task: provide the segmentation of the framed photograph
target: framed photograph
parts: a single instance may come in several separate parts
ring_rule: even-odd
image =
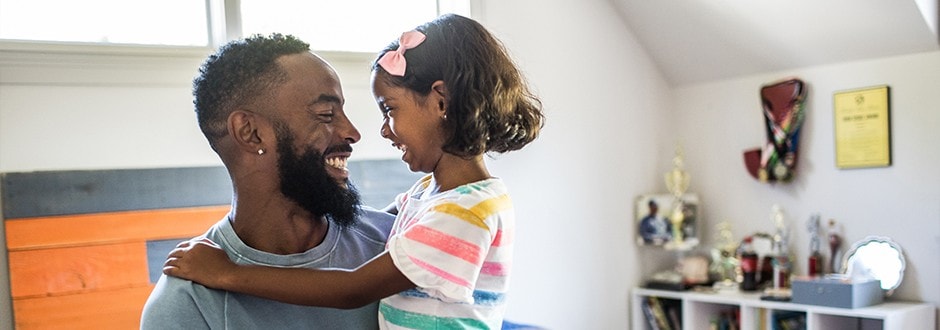
[[[834,125],[836,160],[836,164],[838,168],[888,167],[891,163],[890,117],[889,87],[885,85],[838,92],[834,93]]]
[[[699,202],[697,195],[693,194],[684,194],[680,204],[672,194],[644,194],[636,198],[635,205],[635,216],[636,240],[638,245],[659,246],[669,249],[688,249],[698,244],[697,221]]]

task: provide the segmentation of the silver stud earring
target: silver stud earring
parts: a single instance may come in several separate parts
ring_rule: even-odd
[[[257,155],[262,155],[264,154],[264,150],[262,149],[258,149],[257,153],[259,154]]]

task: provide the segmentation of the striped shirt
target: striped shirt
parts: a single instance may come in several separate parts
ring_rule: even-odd
[[[421,179],[408,191],[398,196],[395,202],[399,212],[387,244],[387,249],[399,270],[418,287],[383,299],[380,304],[379,322],[382,329],[431,329],[440,328],[499,329],[505,312],[509,273],[512,261],[512,240],[514,228],[514,211],[505,186],[501,180],[494,178],[468,184],[443,192],[434,192],[427,188],[434,186],[432,176],[428,175]]]

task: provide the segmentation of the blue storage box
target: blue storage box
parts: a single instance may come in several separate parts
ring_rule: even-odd
[[[844,308],[855,308],[873,305],[883,302],[885,296],[880,280],[856,280],[820,278],[806,279],[795,279],[791,281],[792,291],[792,302],[813,305]]]

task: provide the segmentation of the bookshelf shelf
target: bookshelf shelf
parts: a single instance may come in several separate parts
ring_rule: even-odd
[[[689,330],[708,329],[713,320],[724,314],[734,313],[740,323],[739,329],[777,329],[774,325],[785,320],[805,323],[805,330],[851,329],[874,330],[919,329],[936,329],[936,306],[928,303],[889,301],[872,306],[850,309],[761,300],[759,293],[738,292],[734,291],[713,293],[688,291],[681,292],[640,288],[635,288],[632,293],[632,330],[652,329],[644,310],[651,300],[665,301],[670,304],[679,306],[676,311],[680,316],[681,329]],[[669,315],[668,307],[663,313]]]

